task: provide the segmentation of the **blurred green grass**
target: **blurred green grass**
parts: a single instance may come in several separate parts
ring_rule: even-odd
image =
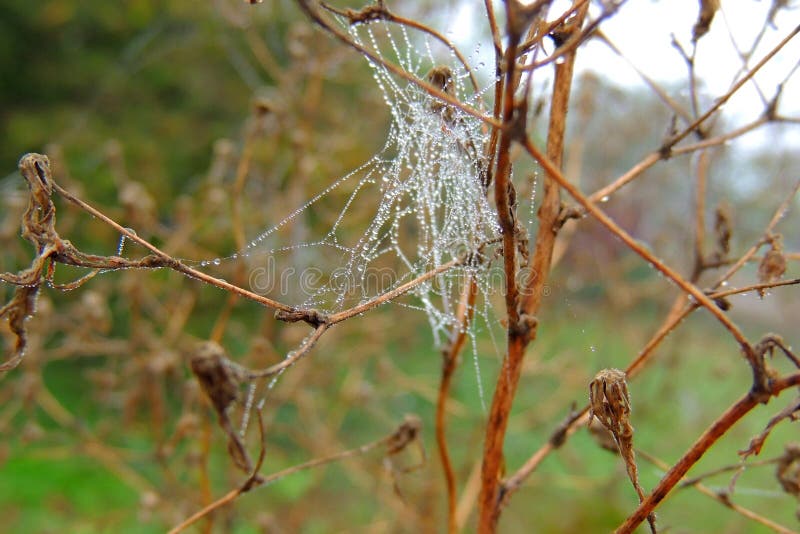
[[[0,510],[6,514],[8,532],[50,532],[66,525],[75,532],[156,532],[168,526],[159,520],[140,522],[141,496],[94,459],[84,456],[67,429],[53,430],[43,444],[25,444],[15,438],[8,444],[0,482]],[[722,409],[747,390],[747,368],[727,341],[692,340],[693,328],[689,326],[659,353],[660,362],[631,383],[636,446],[669,462],[675,460]],[[603,531],[614,528],[630,511],[636,499],[619,458],[601,449],[582,428],[559,450],[551,455],[512,501],[503,519],[503,531],[524,532],[534,526],[537,532]],[[357,462],[376,470],[380,455],[366,456],[292,475],[242,497],[235,506],[234,532],[253,532],[248,520],[267,506],[272,512],[301,501],[309,504],[309,532],[368,525],[375,511],[357,497],[365,490],[350,477],[348,463]],[[431,478],[436,485],[441,483],[432,430],[433,403],[430,396],[397,384],[384,383],[377,362],[364,369],[364,377],[380,393],[367,411],[351,406],[333,393],[346,379],[347,370],[339,369],[331,390],[318,395],[335,395],[322,401],[330,408],[330,417],[344,416],[336,432],[344,446],[355,446],[377,438],[380,427],[387,430],[408,411],[423,417],[428,461],[423,472],[399,476],[399,485],[414,488],[421,478]],[[547,439],[564,413],[536,413],[551,410],[552,399],[585,402],[585,391],[559,391],[567,382],[539,376],[542,371],[523,377],[506,446],[508,467],[518,466]],[[545,322],[530,357],[547,364],[546,351],[553,347],[572,347],[551,360],[568,371],[590,357],[602,365],[622,365],[639,347],[608,335],[613,325],[601,317],[580,321],[596,350],[576,343],[569,329],[552,328]],[[680,489],[659,510],[660,525],[682,533],[718,530],[729,532],[768,532],[691,489]],[[476,432],[483,419],[471,358],[467,356],[458,371],[452,399],[464,408],[448,419],[451,452],[462,484],[481,449],[482,434]],[[790,526],[794,523],[795,500],[780,493],[771,466],[748,470],[740,479],[734,501]],[[109,416],[85,399],[82,368],[71,362],[50,363],[44,378],[64,406],[86,418],[88,428]],[[737,454],[788,398],[786,394],[736,427],[690,472],[691,476],[737,462]],[[422,330],[411,351],[391,351],[385,355],[401,375],[432,390],[438,381],[438,357]],[[159,472],[146,464],[153,452],[144,428],[132,426],[110,443],[133,458],[140,473],[158,486]],[[271,440],[264,472],[269,473],[309,459],[307,452],[297,449],[278,432]],[[221,495],[235,482],[222,475],[227,459],[220,439],[214,441],[214,494]],[[780,454],[780,444],[793,437],[792,428],[784,423],[770,436],[761,459]],[[272,428],[292,427],[301,419],[292,403],[279,406]],[[639,468],[643,487],[651,488],[662,473],[639,457]],[[490,384],[496,371],[496,357],[481,352],[482,381]],[[726,487],[730,475],[718,475],[707,482],[712,487]],[[644,333],[651,327],[656,315],[636,326]],[[335,360],[341,356],[319,354],[311,357]],[[320,511],[335,506],[335,518]],[[444,501],[432,503],[437,512]],[[373,411],[383,414],[377,422]]]

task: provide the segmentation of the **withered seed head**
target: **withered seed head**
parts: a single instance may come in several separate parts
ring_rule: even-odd
[[[207,341],[200,345],[190,358],[190,365],[193,373],[197,378],[203,390],[209,398],[219,414],[224,414],[229,407],[239,397],[239,385],[245,378],[241,368],[228,359],[223,348],[218,344],[212,341]]]
[[[631,409],[630,402],[630,397],[627,386],[625,372],[618,369],[604,369],[597,374],[590,384],[590,421],[595,418],[618,438],[626,436],[632,432],[629,421],[629,417]]]
[[[455,97],[455,88],[453,74],[452,70],[448,66],[440,65],[432,68],[426,75],[426,81],[436,88],[449,95]],[[430,103],[429,107],[432,112],[442,115],[443,119],[449,123],[453,123],[453,111],[451,107],[439,100],[435,100]]]
[[[776,235],[771,237],[770,243],[771,247],[769,251],[765,254],[758,268],[758,277],[760,282],[765,283],[769,283],[777,281],[782,277],[786,270],[786,259],[783,253],[782,239],[782,235]]]

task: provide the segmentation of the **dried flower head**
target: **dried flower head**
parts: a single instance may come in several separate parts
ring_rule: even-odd
[[[786,271],[786,259],[783,253],[782,235],[777,234],[769,237],[770,246],[770,250],[766,252],[758,268],[758,278],[761,283],[771,283],[780,279]],[[763,297],[763,290],[759,290],[759,294]]]
[[[218,413],[221,417],[238,398],[240,385],[245,378],[243,369],[228,359],[223,348],[218,344],[212,341],[207,341],[200,345],[190,358],[190,366],[202,389],[209,398]]]
[[[625,465],[630,480],[639,497],[641,503],[644,499],[644,492],[638,481],[638,469],[636,465],[633,444],[633,428],[630,422],[631,402],[626,380],[626,373],[618,369],[604,369],[597,374],[590,384],[590,409],[589,426],[596,419],[612,434]],[[652,532],[656,532],[655,521],[655,515],[651,513],[647,518]]]
[[[629,421],[631,407],[625,372],[618,369],[604,369],[597,374],[590,384],[590,423],[593,418],[597,418],[603,426],[607,428],[619,441],[620,437],[631,436],[633,431]]]
[[[431,69],[426,76],[426,81],[436,88],[449,95],[455,97],[455,85],[452,71],[448,66],[440,65]],[[440,114],[447,124],[452,124],[454,119],[452,107],[438,100],[433,100],[430,104],[430,110],[435,113]]]

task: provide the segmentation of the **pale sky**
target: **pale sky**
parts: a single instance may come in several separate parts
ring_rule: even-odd
[[[652,78],[666,85],[686,87],[687,71],[686,63],[671,43],[673,33],[687,52],[691,51],[692,28],[698,15],[698,0],[628,0],[614,17],[603,22],[602,29],[615,45],[625,53],[628,59]],[[749,49],[761,27],[772,2],[768,0],[723,0],[721,8],[714,19],[709,33],[699,41],[696,63],[696,72],[705,85],[705,93],[711,99],[724,94],[733,82],[742,65],[730,37],[734,36],[737,46],[744,51]],[[578,58],[577,71],[590,70],[626,87],[644,87],[642,80],[630,66],[601,42],[594,41],[582,48]],[[473,51],[485,24],[482,2],[463,2],[447,18],[450,22],[447,33],[468,54]],[[777,86],[800,59],[800,36],[797,36],[766,66],[755,77],[767,100],[772,98]],[[782,10],[776,20],[776,28],[769,28],[748,65],[754,65],[800,22],[800,2],[795,8]],[[726,104],[726,115],[740,125],[760,115],[764,108],[753,85],[748,84]],[[800,118],[800,68],[785,85],[779,108],[781,115]],[[558,13],[572,3],[564,0],[555,0],[550,13]],[[491,64],[491,47],[481,46],[480,61]],[[783,139],[800,147],[800,132],[787,136]],[[752,139],[757,144],[767,141]],[[597,11],[593,1],[593,13]]]

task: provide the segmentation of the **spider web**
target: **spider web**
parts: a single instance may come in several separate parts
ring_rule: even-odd
[[[369,300],[499,238],[496,212],[487,198],[480,177],[487,167],[482,152],[489,133],[479,120],[455,108],[447,107],[447,118],[435,108],[443,105],[416,85],[396,77],[382,65],[368,60],[372,73],[392,116],[386,144],[366,163],[338,180],[273,226],[253,238],[244,250],[225,258],[201,262],[201,266],[220,264],[222,260],[257,256],[286,257],[314,271],[304,280],[298,275],[302,298],[293,304],[332,313]],[[400,304],[425,310],[438,345],[450,327],[456,323],[455,310],[466,275],[474,277],[483,291],[488,293],[487,264],[471,264],[453,268],[419,285],[410,293],[417,299],[400,299]],[[422,79],[431,68],[444,62],[435,58],[429,41],[423,42],[424,53],[418,53],[404,27],[391,28],[383,22],[347,28],[356,42]],[[328,231],[316,240],[277,244],[280,230],[300,218],[324,210],[323,201],[335,190],[349,191]],[[468,74],[452,53],[445,59],[452,73],[455,97],[475,107],[481,94],[467,88]],[[352,231],[364,219],[351,214],[365,210],[375,211],[359,232]]]
[[[487,243],[496,243],[500,235],[496,212],[481,182],[488,163],[483,156],[488,130],[479,120],[430,96],[416,85],[397,77],[381,64],[368,60],[373,76],[392,117],[385,144],[370,160],[336,181],[277,223],[252,239],[245,249],[227,258],[204,261],[200,265],[219,264],[221,259],[267,257],[269,262],[287,261],[275,271],[285,273],[287,268],[302,271],[294,288],[280,287],[281,298],[292,292],[300,298],[289,304],[331,313],[364,303],[453,260],[480,251],[484,260],[460,264],[422,283],[392,303],[425,312],[437,347],[446,342],[454,327],[460,328],[457,313],[461,293],[469,279],[475,280],[478,290],[470,327],[465,332],[470,336],[481,401],[485,408],[477,355],[476,320],[480,319],[496,346],[492,327],[497,323],[489,296],[503,277],[491,272],[491,247],[484,251]],[[347,28],[355,42],[422,79],[432,67],[445,64],[452,74],[454,97],[477,108],[483,92],[467,86],[469,75],[451,51],[437,61],[429,39],[414,47],[406,29],[376,22]],[[316,238],[285,243],[286,228],[304,218],[320,216],[336,194],[338,203],[326,234]]]

